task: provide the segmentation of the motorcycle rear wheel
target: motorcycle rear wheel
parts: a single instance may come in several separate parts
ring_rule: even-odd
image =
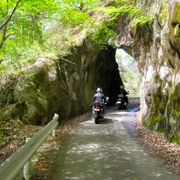
[[[97,118],[95,118],[95,124],[99,124],[99,119]]]

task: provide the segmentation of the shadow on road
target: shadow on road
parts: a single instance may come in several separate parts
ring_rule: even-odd
[[[112,119],[106,118],[105,117],[102,121],[103,124],[109,124],[113,122]]]
[[[140,106],[130,104],[126,110],[117,110],[115,106],[106,111],[105,119],[103,120],[101,124],[95,124],[92,119],[82,123],[68,136],[63,139],[56,160],[56,164],[57,166],[54,175],[54,180],[64,179],[65,180],[113,180],[155,180],[177,180],[180,178],[168,171],[162,166],[162,162],[146,153],[142,147],[138,143],[135,136],[136,134],[134,124],[134,111],[138,109]]]

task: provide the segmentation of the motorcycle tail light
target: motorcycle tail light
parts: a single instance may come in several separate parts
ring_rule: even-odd
[[[97,105],[96,104],[95,109],[96,111],[100,111],[101,109],[101,107]]]
[[[94,108],[99,109],[100,109],[100,106],[95,105],[97,106]]]

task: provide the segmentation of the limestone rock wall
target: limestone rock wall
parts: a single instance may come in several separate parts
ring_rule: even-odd
[[[180,12],[180,0],[156,0],[154,1],[146,0],[138,2],[140,6],[145,9],[148,14],[154,17],[154,23],[152,25],[146,25],[134,28],[130,27],[128,19],[122,23],[122,16],[119,20],[119,33],[116,44],[132,54],[134,58],[138,61],[139,69],[141,76],[141,104],[143,123],[150,128],[164,132],[170,140],[180,143]]]

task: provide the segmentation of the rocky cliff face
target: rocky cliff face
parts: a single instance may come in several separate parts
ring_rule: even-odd
[[[55,61],[55,60],[47,58],[39,58],[32,66],[27,68],[19,78],[13,81],[12,91],[8,92],[13,98],[13,102],[8,102],[5,98],[1,105],[9,104],[9,108],[6,108],[6,114],[10,115],[11,118],[19,119],[23,121],[30,122],[36,124],[43,124],[51,120],[54,113],[59,113],[61,118],[64,120],[91,109],[92,99],[94,93],[98,86],[103,88],[104,94],[109,96],[112,102],[114,101],[118,92],[121,81],[118,70],[118,66],[115,61],[115,49],[109,47],[105,50],[101,50],[96,47],[88,46],[84,43],[78,47],[72,47],[70,54]],[[6,96],[2,96],[2,98]]]
[[[154,17],[154,23],[151,25],[145,25],[134,28],[130,27],[128,20],[124,22],[120,17],[119,22],[119,34],[117,40],[117,46],[123,48],[127,51],[132,54],[134,58],[138,61],[139,66],[139,70],[141,73],[141,104],[143,124],[153,129],[165,132],[168,138],[179,143],[180,143],[180,12],[180,0],[157,0],[155,1],[145,0],[139,2],[139,6],[143,7],[150,15]]]

